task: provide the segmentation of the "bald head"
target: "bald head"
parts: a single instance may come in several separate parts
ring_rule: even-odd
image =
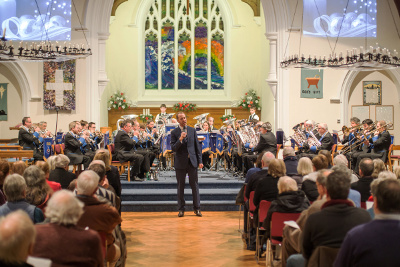
[[[274,159],[275,159],[274,153],[273,155],[271,152],[267,152],[265,153],[264,154],[262,158],[262,167],[268,167],[270,162]]]
[[[77,179],[77,190],[78,194],[89,196],[93,195],[97,189],[100,178],[94,171],[90,170],[86,170],[79,175]]]
[[[32,221],[29,217],[23,210],[18,210],[7,215],[7,216],[0,220],[0,260],[9,263],[21,263],[26,262],[27,257],[32,251],[33,245],[35,238],[36,232]]]

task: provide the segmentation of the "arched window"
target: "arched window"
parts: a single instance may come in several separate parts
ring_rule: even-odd
[[[224,23],[217,0],[154,0],[148,12],[145,24],[145,90],[167,90],[224,90]]]

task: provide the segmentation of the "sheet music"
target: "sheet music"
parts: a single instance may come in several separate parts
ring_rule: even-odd
[[[294,228],[296,229],[300,229],[299,225],[294,221],[284,221],[284,224]]]

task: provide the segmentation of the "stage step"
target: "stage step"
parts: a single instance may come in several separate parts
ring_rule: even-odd
[[[123,201],[122,212],[155,212],[174,211],[178,211],[177,202],[176,200],[174,201]],[[235,201],[221,200],[217,201],[201,201],[201,211],[238,211],[239,206],[235,205]],[[192,201],[186,200],[186,205],[185,207],[187,212],[193,211],[193,205]]]

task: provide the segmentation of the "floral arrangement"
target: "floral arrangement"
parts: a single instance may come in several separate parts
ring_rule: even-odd
[[[238,107],[241,109],[249,110],[250,108],[250,107],[254,106],[257,110],[261,110],[260,99],[259,95],[258,97],[255,90],[252,89],[245,93],[245,96],[240,99],[236,105]]]
[[[151,114],[141,114],[139,115],[140,121],[141,119],[144,123],[148,121],[149,120],[153,120],[153,115]]]
[[[235,117],[234,115],[224,115],[221,117],[219,118],[223,121],[226,121],[232,118],[236,118]]]
[[[174,103],[173,110],[176,111],[180,111],[189,112],[197,110],[197,108],[196,104],[191,103],[187,102],[179,102],[175,104]]]
[[[111,96],[108,102],[108,110],[114,109],[117,110],[124,110],[131,106],[131,101],[128,100],[123,92],[118,91],[111,95]]]

